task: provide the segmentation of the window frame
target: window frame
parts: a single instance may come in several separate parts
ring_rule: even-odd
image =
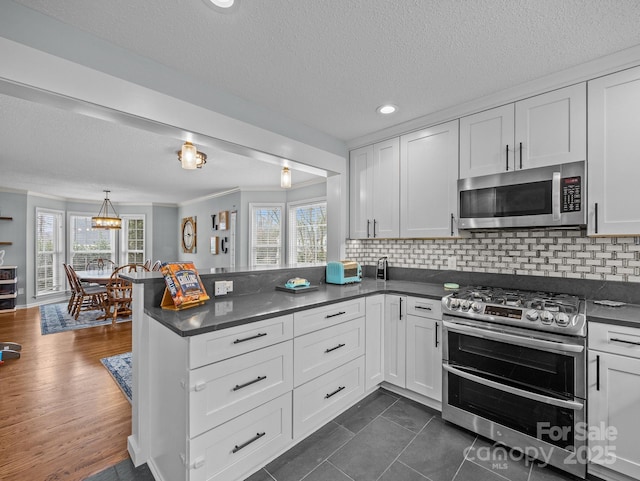
[[[280,265],[284,264],[286,244],[285,230],[286,216],[286,203],[269,203],[257,202],[255,203],[249,203],[249,250],[248,257],[250,266],[259,266]],[[255,230],[255,216],[258,209],[266,209],[268,208],[276,208],[280,209],[280,239],[278,247],[280,252],[278,262],[275,264],[271,264],[257,263],[255,253],[256,246],[254,237],[256,233]],[[262,246],[266,248],[270,246]]]
[[[94,214],[83,212],[67,212],[67,237],[68,241],[67,250],[67,264],[73,266],[75,270],[84,270],[86,266],[86,262],[82,269],[77,268],[73,263],[74,254],[81,251],[74,251],[73,246],[75,238],[75,234],[72,230],[74,225],[74,218],[78,217],[91,219]],[[101,257],[107,257],[117,263],[118,247],[118,237],[114,231],[114,229],[90,229],[92,230],[105,231],[109,233],[111,250],[109,251],[95,251],[96,254],[101,254]]]
[[[316,264],[326,263],[326,254],[328,246],[328,237],[326,236],[326,241],[324,246],[325,250],[325,261],[307,262],[299,262],[296,260],[298,251],[297,246],[297,221],[295,221],[295,214],[291,213],[302,207],[311,207],[317,205],[324,204],[325,214],[325,220],[327,217],[327,197],[319,197],[287,203],[287,260],[289,265],[303,266],[318,265]],[[326,230],[328,227],[328,221],[325,225]]]
[[[118,264],[122,265],[130,263],[128,257],[129,253],[142,253],[142,264],[146,261],[147,244],[146,227],[147,229],[146,220],[146,214],[126,214],[120,216],[122,220],[122,226],[119,238]],[[128,237],[129,231],[129,220],[142,220],[143,224],[142,229],[142,237],[143,247],[142,251],[135,249],[129,249]]]
[[[60,293],[66,291],[66,281],[62,265],[65,260],[65,238],[66,234],[65,215],[65,211],[40,207],[36,207],[35,212],[34,258],[34,292],[36,298]],[[40,238],[40,218],[41,214],[54,215],[58,224],[57,229],[57,235],[53,235],[54,248],[49,252],[39,250]],[[39,290],[39,280],[40,282],[39,270],[41,266],[39,260],[41,253],[49,253],[53,256],[51,265],[44,267],[49,267],[52,271],[51,279],[52,279],[51,287],[44,290]]]

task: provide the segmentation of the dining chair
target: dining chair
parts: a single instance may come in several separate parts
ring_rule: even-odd
[[[77,321],[81,311],[100,310],[104,309],[107,293],[105,286],[95,285],[86,286],[81,282],[72,266],[67,264],[68,270],[75,294],[73,304],[71,309],[71,313]]]
[[[159,260],[156,260],[151,268],[151,271],[160,271],[162,264],[163,263]]]
[[[99,258],[88,261],[86,265],[85,270],[89,271],[92,270],[104,271],[106,269],[110,270],[114,270],[118,267],[116,263],[110,259],[104,258]]]
[[[118,316],[128,316],[132,314],[131,306],[132,300],[132,282],[119,276],[123,273],[140,272],[148,272],[149,268],[142,264],[128,264],[117,268],[112,274],[109,281],[106,285],[107,292],[105,306],[106,316],[111,318],[114,325]]]
[[[144,265],[147,269],[148,271],[151,267],[151,259],[147,259],[144,264]]]
[[[72,313],[72,308],[75,304],[75,300],[77,294],[74,281],[70,272],[69,271],[69,266],[65,263],[63,263],[63,268],[65,272],[69,286],[70,290],[70,296],[67,308],[68,313]]]

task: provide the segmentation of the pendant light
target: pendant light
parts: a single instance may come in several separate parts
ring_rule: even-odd
[[[105,229],[120,229],[123,221],[118,216],[111,202],[108,197],[110,190],[104,190],[105,194],[105,198],[97,216],[92,217],[92,228]],[[110,215],[109,210],[110,208],[114,215]]]
[[[281,188],[291,188],[291,173],[288,167],[283,167],[281,174]]]
[[[181,163],[182,168],[188,170],[193,170],[197,168],[202,168],[203,165],[206,164],[207,155],[205,153],[197,151],[196,147],[192,143],[187,141],[183,145],[180,151],[177,152],[178,156],[178,159]]]

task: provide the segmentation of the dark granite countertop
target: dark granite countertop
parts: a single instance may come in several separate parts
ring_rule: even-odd
[[[634,304],[627,304],[617,307],[610,307],[597,304],[592,301],[587,301],[587,318],[589,322],[598,322],[631,327],[640,328],[640,305]]]
[[[165,310],[158,307],[146,307],[145,313],[181,336],[191,336],[292,313],[298,311],[376,294],[391,293],[436,299],[442,298],[447,292],[441,284],[405,281],[380,281],[373,279],[364,279],[360,284],[341,285],[320,284],[317,290],[303,293],[289,293],[275,290],[231,297],[219,297],[211,299],[201,306],[180,311]]]

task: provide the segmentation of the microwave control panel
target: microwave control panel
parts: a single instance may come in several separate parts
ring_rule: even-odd
[[[567,177],[561,179],[561,188],[562,202],[561,211],[562,213],[569,212],[577,212],[581,211],[581,203],[582,199],[581,190],[581,179],[580,175],[575,177]]]

